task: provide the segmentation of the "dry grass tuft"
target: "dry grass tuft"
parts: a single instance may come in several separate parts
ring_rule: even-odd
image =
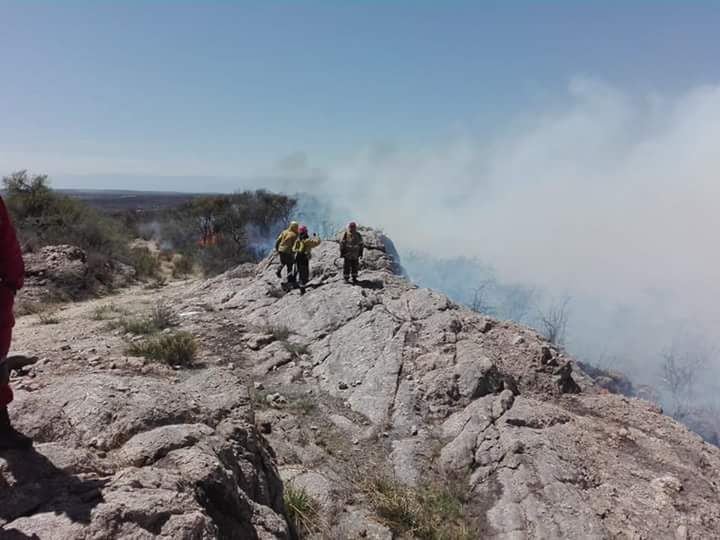
[[[197,351],[197,344],[193,336],[186,332],[179,332],[174,334],[165,335],[158,338],[149,339],[138,343],[133,343],[128,349],[127,353],[136,356],[142,356],[150,359],[162,361],[170,365],[191,366],[195,359]]]
[[[420,487],[410,487],[386,476],[378,476],[362,481],[360,487],[375,512],[396,535],[410,535],[421,540],[470,540],[472,528],[465,522],[463,505],[460,499],[441,486],[431,485]]]
[[[324,532],[327,528],[325,523],[321,515],[321,505],[303,489],[295,486],[291,483],[284,485],[284,500],[287,516],[291,523],[297,535],[300,539],[307,538],[313,535]]]

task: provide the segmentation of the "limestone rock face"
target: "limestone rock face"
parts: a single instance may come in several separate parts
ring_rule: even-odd
[[[13,410],[17,427],[33,437],[37,445],[32,452],[9,451],[0,456],[0,524],[4,533],[26,534],[17,538],[65,539],[82,538],[157,538],[178,539],[219,538],[290,538],[282,511],[282,486],[274,466],[272,453],[256,432],[247,389],[227,369],[214,368],[177,379],[164,380],[152,377],[94,373],[43,379],[45,387],[28,394],[21,394]]]
[[[434,291],[418,288],[405,280],[393,246],[381,233],[365,229],[366,253],[358,285],[344,283],[337,242],[326,240],[312,252],[310,283],[304,295],[276,278],[277,261],[270,257],[253,268],[246,266],[209,280],[170,284],[164,289],[119,295],[112,300],[128,311],[163,301],[177,312],[181,329],[197,337],[201,356],[194,370],[172,370],[124,356],[121,336],[103,334],[99,323],[86,323],[93,304],[70,307],[47,336],[22,317],[17,325],[18,347],[41,357],[37,364],[13,380],[20,391],[11,412],[18,427],[38,440],[37,453],[0,455],[0,522],[4,532],[47,538],[289,538],[290,532],[283,515],[281,482],[303,490],[321,510],[308,538],[399,538],[403,532],[378,506],[367,486],[373,478],[389,478],[413,491],[442,484],[463,501],[465,529],[474,538],[514,539],[581,538],[714,538],[720,528],[720,449],[708,444],[645,400],[606,392],[568,356],[528,328],[472,312]]]
[[[283,428],[269,435],[281,465],[323,475],[330,481],[326,501],[337,501],[345,480],[336,478],[340,469],[350,478],[359,463],[375,460],[390,469],[389,475],[415,486],[434,478],[453,479],[467,489],[467,509],[481,538],[673,538],[683,526],[690,536],[710,537],[720,528],[720,452],[643,400],[608,394],[563,353],[532,330],[516,324],[494,320],[454,304],[441,293],[415,287],[403,279],[392,247],[379,232],[364,230],[368,253],[357,287],[343,282],[337,243],[325,242],[314,251],[311,263],[314,278],[306,294],[281,289],[272,259],[259,264],[255,277],[243,279],[218,278],[198,286],[189,305],[202,302],[226,319],[243,322],[250,332],[282,327],[291,331],[287,340],[303,345],[296,362],[272,360],[283,347],[251,337],[248,363],[262,367],[255,375],[267,389],[288,395],[288,406],[272,412],[272,423]],[[291,407],[294,398],[312,402],[317,430],[306,430],[306,418]],[[349,496],[346,511],[357,512],[357,496]],[[307,366],[291,376],[291,365],[302,362]]]

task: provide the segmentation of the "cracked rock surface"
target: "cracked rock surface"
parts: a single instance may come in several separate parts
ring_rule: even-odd
[[[37,368],[33,391],[20,391],[14,414],[19,426],[42,442],[37,451],[71,480],[62,499],[85,509],[76,520],[58,500],[30,503],[37,494],[27,480],[22,497],[4,499],[5,525],[28,534],[64,526],[67,538],[98,538],[110,527],[129,538],[204,538],[241,527],[260,538],[286,536],[275,466],[283,481],[301,488],[322,504],[325,538],[397,538],[361,490],[364,478],[381,473],[412,487],[440,481],[462,492],[472,537],[504,539],[545,538],[713,538],[720,529],[720,452],[643,400],[606,393],[568,357],[530,329],[472,312],[434,291],[417,288],[404,278],[392,244],[378,232],[363,230],[369,248],[358,286],[343,282],[337,244],[327,241],[313,252],[311,282],[305,295],[280,284],[273,259],[204,281],[173,283],[163,290],[116,298],[126,304],[167,302],[179,315],[180,327],[199,338],[202,367],[188,372],[161,368],[122,355],[114,338],[101,346],[92,327],[83,328],[69,351],[60,352],[57,339],[43,342],[52,361]],[[22,349],[32,349],[29,333],[38,329],[21,319]],[[107,346],[89,370],[81,351]],[[81,305],[68,309],[59,326],[83,315]],[[5,482],[23,483],[5,470]],[[61,355],[73,357],[66,366]]]
[[[415,287],[401,276],[392,245],[379,233],[363,231],[370,247],[359,287],[343,283],[335,243],[325,242],[313,253],[313,280],[306,294],[279,290],[271,260],[260,264],[255,276],[240,278],[222,276],[198,286],[184,309],[203,303],[214,311],[196,319],[198,328],[219,317],[242,325],[245,333],[265,332],[270,340],[273,327],[288,327],[290,335],[257,348],[245,346],[243,331],[230,340],[250,366],[263,366],[262,374],[254,373],[268,392],[279,392],[288,399],[287,405],[258,411],[273,427],[268,437],[277,452],[283,478],[309,482],[331,513],[367,513],[353,484],[357,470],[388,469],[388,475],[414,486],[433,479],[462,484],[477,535],[483,538],[674,538],[685,530],[690,537],[708,537],[720,529],[720,452],[644,401],[605,393],[564,354],[526,327],[489,318],[456,305],[441,293]],[[297,477],[299,469],[311,476]]]

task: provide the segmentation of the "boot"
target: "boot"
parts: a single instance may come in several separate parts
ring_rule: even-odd
[[[21,449],[29,449],[32,445],[32,440],[28,437],[16,431],[12,426],[9,417],[7,407],[2,407],[0,410],[0,451],[4,450]]]

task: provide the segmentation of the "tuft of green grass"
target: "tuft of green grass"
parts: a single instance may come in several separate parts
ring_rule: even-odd
[[[111,302],[111,303],[104,304],[96,306],[89,317],[93,320],[101,321],[111,319],[118,315],[126,314],[126,310],[117,306],[117,305]]]
[[[265,333],[271,334],[276,341],[287,341],[291,333],[290,329],[284,325],[269,325],[264,328]]]
[[[295,486],[291,483],[284,485],[284,501],[286,510],[286,514],[294,529],[298,537],[302,539],[321,532],[326,528],[321,516],[321,505],[303,489]]]
[[[152,320],[148,318],[123,318],[118,323],[118,325],[124,332],[139,335],[145,335],[154,333],[158,330],[153,324]]]
[[[317,409],[317,403],[313,399],[306,397],[301,397],[294,400],[290,400],[289,408],[294,411],[301,415],[308,415]]]
[[[153,334],[170,327],[177,325],[177,318],[175,312],[168,306],[164,304],[157,304],[148,317],[123,318],[111,324],[111,328],[121,328],[124,332],[139,335],[146,335]]]
[[[442,486],[428,485],[421,487],[410,487],[388,477],[378,476],[362,481],[361,488],[378,517],[397,535],[410,535],[421,540],[470,540],[472,527],[465,521],[463,505],[459,498]]]
[[[46,312],[42,312],[38,314],[39,323],[45,325],[59,324],[60,320],[58,316],[56,311],[48,311]]]
[[[162,361],[170,365],[191,366],[195,359],[197,351],[197,344],[193,336],[186,332],[177,332],[177,333],[162,336],[131,344],[127,351],[129,355],[138,356],[142,356],[154,360]]]
[[[111,317],[114,311],[114,310],[111,304],[105,304],[95,307],[90,316],[90,319],[100,321],[105,320]]]
[[[283,343],[284,348],[293,355],[298,357],[309,354],[309,347],[307,344],[299,343],[294,343],[284,340]]]
[[[51,302],[26,302],[20,301],[15,305],[14,314],[18,317],[30,315],[38,315],[43,312],[52,311],[55,309],[55,303]]]
[[[161,302],[154,307],[149,320],[157,330],[162,330],[166,328],[172,327],[177,325],[177,317],[175,312],[171,307]]]

